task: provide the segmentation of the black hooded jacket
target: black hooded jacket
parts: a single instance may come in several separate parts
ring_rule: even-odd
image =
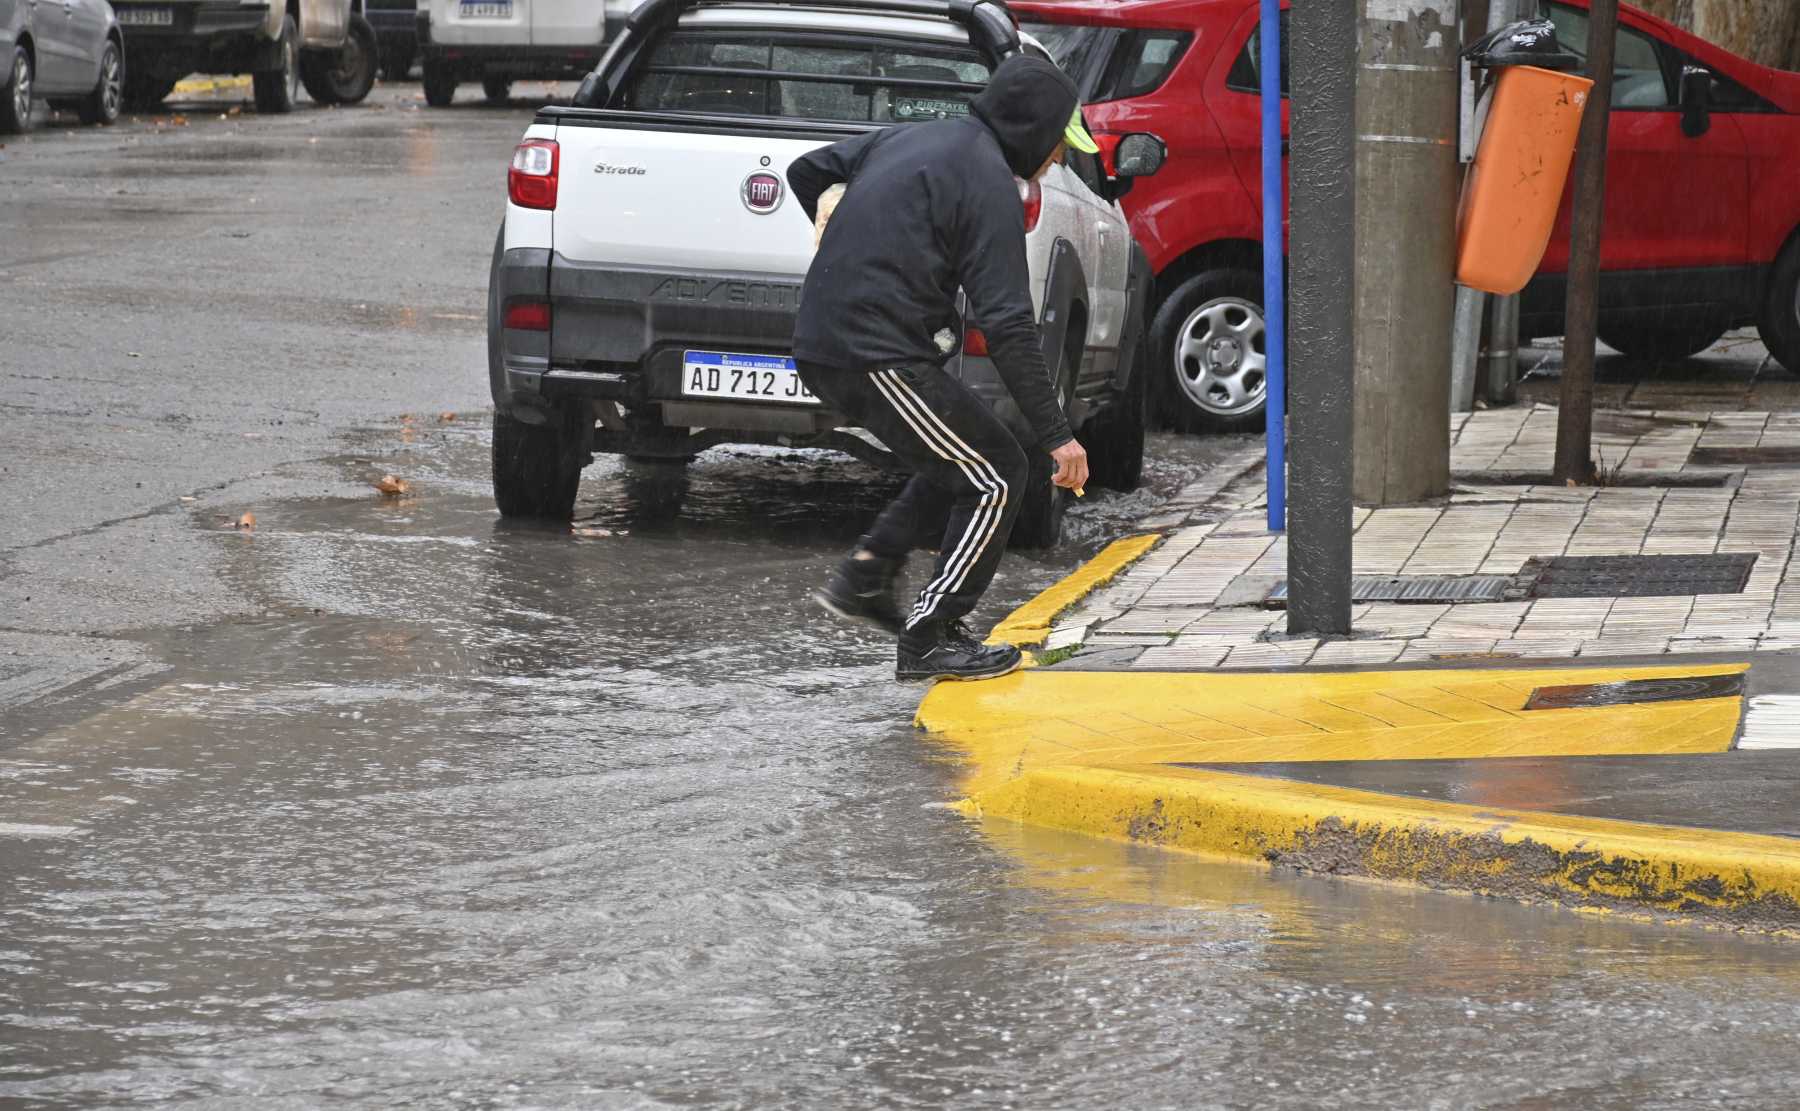
[[[786,178],[810,220],[816,217],[817,198],[834,183],[848,183],[807,275],[795,333],[794,355],[800,362],[866,372],[917,362],[942,363],[946,358],[933,337],[942,328],[961,338],[955,302],[959,285],[970,297],[971,323],[984,329],[997,369],[1046,451],[1073,439],[1043,358],[1030,293],[1022,205],[1014,178],[1030,177],[1056,147],[1079,100],[1074,85],[1056,66],[1039,58],[1015,54],[999,65],[968,118],[896,126],[862,135],[804,155],[789,166]]]

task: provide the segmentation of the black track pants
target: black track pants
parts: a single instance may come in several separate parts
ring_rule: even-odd
[[[808,388],[857,425],[870,431],[915,473],[865,536],[864,545],[879,556],[900,558],[916,548],[938,547],[940,553],[930,578],[906,620],[909,628],[923,621],[959,619],[973,609],[992,580],[1024,498],[1029,471],[1024,448],[986,404],[940,368],[926,363],[869,373],[801,364],[798,371]]]

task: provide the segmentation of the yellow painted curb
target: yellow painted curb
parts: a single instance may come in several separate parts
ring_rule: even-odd
[[[1595,907],[1682,914],[1741,928],[1781,931],[1800,929],[1800,842],[1787,838],[1464,806],[1349,789],[1195,769],[1056,766],[1019,776],[963,806],[972,813],[1220,857],[1483,894]]]
[[[252,78],[248,76],[227,76],[214,78],[190,78],[177,82],[169,95],[191,95],[208,92],[233,90],[249,88],[252,84]]]
[[[1740,724],[1740,697],[1553,710],[1524,709],[1537,687],[1742,673],[1747,664],[1623,668],[1439,669],[1357,672],[1169,672],[1036,670],[978,683],[938,684],[922,701],[915,719],[920,728],[944,738],[971,757],[966,790],[977,795],[1020,773],[1060,766],[1136,766],[1181,763],[1242,763],[1719,753],[1729,750]]]
[[[1151,534],[1122,539],[1114,542],[1071,574],[1018,608],[994,628],[987,643],[1008,643],[1024,648],[1042,644],[1047,637],[1055,618],[1094,590],[1110,581],[1160,542],[1161,535]]]

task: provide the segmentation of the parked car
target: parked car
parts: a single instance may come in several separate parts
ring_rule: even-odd
[[[35,102],[42,100],[59,107],[73,106],[85,123],[111,124],[120,112],[124,71],[124,45],[114,12],[107,0],[66,0],[53,9],[34,0],[0,0],[0,62],[7,66],[0,74],[0,133],[20,132],[30,127]]]
[[[406,80],[417,54],[417,0],[365,0],[365,14],[376,35],[382,77],[394,83]]]
[[[818,146],[897,122],[964,115],[1001,57],[1029,48],[1000,4],[951,0],[823,0],[782,4],[650,0],[630,17],[603,65],[584,81],[571,106],[542,108],[514,154],[505,220],[494,251],[489,294],[489,372],[496,408],[493,463],[495,496],[503,515],[567,518],[591,451],[682,461],[722,442],[829,446],[878,462],[891,459],[803,389],[789,353],[800,288],[812,254],[812,230],[782,176],[795,157]],[[1137,366],[1149,270],[1116,202],[1131,179],[1103,176],[1096,160],[1076,155],[1021,193],[1033,287],[1047,357],[1073,427],[1089,450],[1095,483],[1131,488],[1141,469],[1145,407]],[[1030,441],[1032,436],[987,358],[979,321],[972,319],[946,365]],[[1055,544],[1067,493],[1050,487],[1048,456],[1032,452],[1039,470],[1013,536],[1022,546]],[[1155,172],[1161,144],[1141,136],[1119,168],[1128,175]]]
[[[1265,399],[1261,264],[1259,4],[1252,0],[1017,0],[1010,6],[1081,84],[1096,137],[1106,150],[1125,131],[1151,131],[1168,142],[1169,167],[1128,197],[1126,208],[1157,275],[1153,332],[1158,399],[1169,418],[1183,428],[1231,429],[1259,425]],[[1623,7],[1618,45],[1602,260],[1600,336],[1623,353],[1650,358],[1683,356],[1703,350],[1730,328],[1754,323],[1784,368],[1800,369],[1800,76],[1756,65],[1634,8]],[[1522,330],[1527,337],[1561,335],[1569,247],[1568,198],[1539,274],[1521,296]],[[1588,0],[1552,0],[1543,5],[1567,49],[1586,56]]]
[[[415,28],[427,104],[439,107],[451,104],[458,83],[479,80],[489,102],[506,101],[514,79],[579,80],[593,70],[601,58],[605,42],[609,7],[617,19],[631,6],[627,0],[420,0]]]
[[[115,5],[132,61],[125,85],[125,104],[140,109],[156,106],[187,73],[252,74],[254,99],[258,112],[283,113],[293,110],[301,86],[319,104],[357,103],[367,96],[375,78],[378,51],[375,35],[363,13],[361,0],[121,0]]]

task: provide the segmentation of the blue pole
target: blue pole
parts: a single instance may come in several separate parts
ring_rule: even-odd
[[[1264,299],[1266,367],[1267,512],[1270,532],[1286,530],[1286,372],[1283,137],[1282,130],[1280,0],[1261,0],[1261,58]]]

